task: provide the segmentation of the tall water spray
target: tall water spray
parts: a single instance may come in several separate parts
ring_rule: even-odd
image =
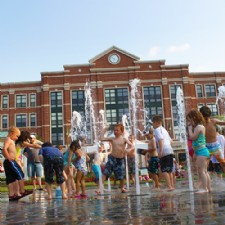
[[[85,128],[83,121],[82,123],[82,118],[80,113],[76,111],[73,111],[72,117],[71,120],[71,127],[70,134],[72,141],[76,140],[78,137],[85,136],[85,130],[84,126]]]
[[[92,97],[90,84],[87,82],[86,81],[85,88],[85,111],[86,121],[90,121],[89,122],[89,126],[90,128],[92,124],[94,137],[93,139],[96,144],[98,141],[96,125],[96,121],[94,107]],[[88,123],[86,122],[87,124],[88,127]]]
[[[217,105],[219,100],[224,101],[225,99],[225,86],[221,86],[219,87],[218,88],[218,94],[216,99],[216,103]]]
[[[130,81],[131,91],[131,105],[132,113],[133,123],[133,127],[135,142],[135,170],[136,188],[136,194],[139,195],[140,195],[140,190],[139,173],[139,161],[137,151],[137,142],[136,138],[137,132],[137,121],[136,117],[137,111],[137,100],[136,98],[138,93],[137,92],[137,86],[140,82],[140,80],[138,79],[134,79]]]
[[[188,175],[189,183],[189,187],[190,191],[193,191],[193,183],[191,171],[189,153],[187,141],[186,128],[186,123],[185,108],[183,92],[181,88],[179,86],[176,93],[177,108],[178,114],[178,120],[180,135],[180,139],[181,143],[183,143],[185,147],[186,158],[187,162]]]

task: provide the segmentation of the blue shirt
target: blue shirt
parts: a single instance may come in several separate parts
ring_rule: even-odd
[[[63,155],[61,151],[57,148],[50,146],[46,146],[48,147],[44,147],[40,149],[39,154],[40,156],[41,154],[44,158],[47,157],[45,158],[49,157],[50,158],[56,156],[63,157]]]

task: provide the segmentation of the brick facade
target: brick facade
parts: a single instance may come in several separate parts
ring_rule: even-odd
[[[26,130],[37,134],[44,140],[51,140],[51,124],[50,93],[53,91],[62,91],[63,107],[62,111],[63,117],[63,132],[64,144],[67,144],[68,140],[67,138],[70,127],[70,122],[72,114],[71,100],[71,94],[72,90],[83,90],[86,82],[90,83],[92,90],[92,97],[94,101],[95,112],[99,112],[100,109],[105,109],[104,98],[104,90],[112,88],[114,89],[122,87],[128,88],[130,94],[131,88],[129,83],[132,79],[136,78],[140,79],[140,86],[138,86],[139,94],[139,101],[137,117],[138,124],[138,128],[142,129],[145,123],[144,119],[143,110],[138,110],[144,108],[143,95],[143,87],[160,86],[162,91],[162,99],[164,122],[165,126],[173,137],[173,117],[171,108],[170,89],[170,85],[181,85],[185,98],[186,111],[192,108],[197,108],[199,104],[215,104],[217,96],[207,97],[205,91],[205,85],[215,85],[216,93],[218,87],[225,84],[225,72],[199,73],[189,73],[189,65],[166,65],[164,60],[148,61],[142,61],[136,56],[114,46],[89,60],[89,64],[64,65],[64,71],[42,72],[40,81],[32,82],[17,82],[15,77],[15,83],[1,83],[0,86],[0,130],[5,131],[12,125],[16,123],[15,115],[19,114],[23,114],[27,115],[27,127],[22,127],[21,130]],[[16,105],[16,95],[27,95],[27,106],[18,108]],[[113,64],[109,62],[109,57],[112,53],[116,53],[120,58],[119,63]],[[29,98],[30,94],[36,94],[36,107],[29,107]],[[30,126],[29,115],[33,113],[36,114],[37,123],[35,127]],[[203,92],[203,97],[197,98],[196,85],[201,85]],[[3,100],[3,96],[8,96],[8,102],[9,104],[7,108],[2,108]],[[4,115],[8,117],[8,127],[3,128],[2,119]],[[224,114],[224,107],[218,107],[219,114]]]

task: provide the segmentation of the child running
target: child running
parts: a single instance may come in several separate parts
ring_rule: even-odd
[[[76,194],[74,197],[78,199],[81,198],[85,198],[87,197],[86,193],[85,176],[86,174],[87,176],[87,168],[86,161],[87,163],[90,159],[88,155],[83,151],[81,149],[81,141],[79,140],[74,140],[70,145],[70,151],[74,153],[76,156],[75,162],[75,166],[77,170],[76,179]],[[70,165],[71,161],[71,157],[69,157],[68,160],[68,165]],[[81,195],[80,193],[80,185],[82,190]]]
[[[211,192],[211,184],[210,177],[207,170],[207,162],[209,158],[210,155],[208,150],[206,146],[205,130],[204,123],[205,122],[203,117],[201,113],[196,109],[191,109],[193,110],[190,110],[186,117],[187,117],[187,121],[189,121],[188,126],[188,131],[189,137],[192,141],[192,146],[194,150],[194,152],[196,156],[196,165],[199,179],[199,183],[200,183],[202,188],[197,191],[197,193],[202,193]]]
[[[111,138],[103,138],[102,141],[110,141],[112,144],[112,151],[108,158],[108,161],[103,172],[103,182],[111,176],[112,172],[114,172],[114,174],[117,180],[120,180],[120,188],[122,193],[124,193],[128,192],[124,187],[124,182],[125,166],[124,157],[125,159],[125,154],[129,153],[130,151],[134,149],[134,145],[126,138],[124,136],[124,126],[121,124],[116,124],[114,128],[114,133],[115,137]]]
[[[211,155],[215,156],[216,159],[220,164],[223,170],[224,173],[225,171],[225,161],[221,156],[221,147],[217,139],[216,125],[225,125],[225,121],[222,121],[215,118],[211,118],[211,112],[210,108],[206,106],[202,106],[200,109],[200,111],[203,116],[205,120],[205,130],[206,142],[206,146],[208,149]]]

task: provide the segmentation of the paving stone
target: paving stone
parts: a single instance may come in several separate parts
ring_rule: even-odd
[[[174,225],[179,224],[183,225],[202,224],[225,224],[225,182],[223,181],[218,185],[214,185],[212,193],[198,194],[194,192],[190,192],[187,185],[181,182],[177,184],[178,188],[174,191],[170,192],[152,192],[150,188],[145,185],[141,186],[141,195],[136,195],[135,188],[131,188],[130,192],[126,194],[121,194],[119,189],[115,189],[103,196],[97,196],[92,188],[87,191],[88,195],[88,199],[72,199],[66,200],[58,199],[46,200],[46,193],[41,191],[37,191],[33,194],[25,197],[16,202],[9,202],[6,194],[1,194],[0,211],[0,224],[37,224],[41,225],[62,224],[83,224],[87,225],[102,224],[108,225],[113,224],[127,224],[131,225],[142,224],[157,224]]]

